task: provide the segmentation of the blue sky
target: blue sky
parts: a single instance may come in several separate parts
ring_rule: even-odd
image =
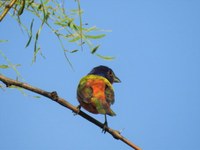
[[[83,51],[68,55],[74,67],[74,72],[69,66],[64,57],[60,46],[54,35],[47,29],[42,31],[40,39],[40,44],[46,59],[44,59],[39,56],[36,63],[31,66],[31,61],[33,53],[33,48],[24,49],[28,37],[20,31],[17,23],[7,16],[0,24],[0,32],[1,39],[9,39],[8,43],[1,43],[0,48],[13,63],[23,65],[18,69],[27,83],[41,88],[48,91],[57,91],[59,95],[67,100],[74,105],[78,105],[76,98],[76,91],[77,85],[81,77],[85,75],[94,67],[101,64],[106,65],[112,68],[117,76],[121,79],[122,83],[114,85],[116,101],[112,108],[117,113],[117,117],[108,117],[108,122],[110,127],[118,130],[122,130],[122,135],[126,137],[142,148],[148,150],[182,150],[191,149],[196,150],[200,149],[199,143],[200,135],[200,108],[200,36],[200,2],[196,0],[142,1],[131,0],[121,1],[115,0],[105,1],[98,1],[82,2],[81,5],[84,12],[83,21],[101,28],[111,30],[104,39],[98,41],[101,45],[99,53],[117,57],[112,61],[106,61],[98,58],[90,54],[86,46]],[[128,146],[121,142],[113,139],[109,134],[102,134],[100,129],[78,116],[74,116],[72,112],[57,104],[47,99],[42,97],[38,99],[33,98],[34,94],[27,92],[30,96],[24,96],[18,91],[14,89],[0,90],[0,98],[1,102],[0,109],[0,149],[9,150],[57,149],[62,150],[71,149],[103,150],[117,149],[130,150]],[[16,76],[13,70],[0,70],[5,75],[11,78],[15,78]],[[103,122],[104,118],[103,115],[96,115],[90,114],[94,117]],[[23,14],[23,17],[28,20],[28,14]],[[0,58],[0,64],[5,63],[4,59]]]

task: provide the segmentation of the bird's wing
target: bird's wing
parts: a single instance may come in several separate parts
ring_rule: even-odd
[[[91,99],[93,91],[91,87],[87,86],[86,87],[86,82],[82,81],[82,83],[81,81],[77,89],[77,96],[78,100],[83,102],[86,103],[90,103],[91,101]]]
[[[114,104],[114,100],[115,102],[114,97],[114,91],[111,84],[106,84],[105,91],[106,101],[110,104]]]

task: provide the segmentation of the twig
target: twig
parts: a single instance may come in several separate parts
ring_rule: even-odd
[[[81,43],[80,44],[82,52],[83,50],[83,38],[82,25],[82,16],[81,11],[80,0],[77,0],[78,6],[78,13],[79,17],[80,31],[80,41]]]
[[[26,83],[20,82],[6,77],[2,75],[0,75],[0,81],[1,81],[8,87],[13,85],[33,92],[44,96],[54,101],[67,108],[71,110],[92,123],[101,128],[105,128],[103,123],[100,122],[87,114],[80,110],[76,107],[71,104],[64,99],[58,96],[56,92],[48,92],[38,88],[32,86]],[[130,141],[121,135],[119,131],[113,129],[108,127],[107,126],[105,130],[112,135],[115,139],[120,140],[125,143],[131,147],[136,150],[141,150],[140,148]]]
[[[6,5],[4,10],[0,17],[0,22],[1,22],[8,12],[16,2],[18,0],[11,0],[11,2],[7,5]]]

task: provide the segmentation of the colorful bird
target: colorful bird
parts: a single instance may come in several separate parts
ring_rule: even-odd
[[[116,115],[114,111],[110,108],[111,104],[113,104],[115,100],[114,97],[114,91],[112,85],[115,81],[117,83],[121,82],[120,80],[114,73],[110,68],[101,65],[96,67],[91,70],[91,72],[80,80],[77,90],[77,98],[80,104],[79,107],[80,108],[82,107],[88,111],[95,114],[104,114],[105,116],[105,120],[104,127],[103,131],[105,131],[105,127],[107,127],[107,120],[106,115],[114,116]]]

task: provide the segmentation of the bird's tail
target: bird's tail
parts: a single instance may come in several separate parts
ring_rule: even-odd
[[[116,114],[112,109],[108,109],[110,110],[105,114],[107,114],[111,116],[116,116]]]

